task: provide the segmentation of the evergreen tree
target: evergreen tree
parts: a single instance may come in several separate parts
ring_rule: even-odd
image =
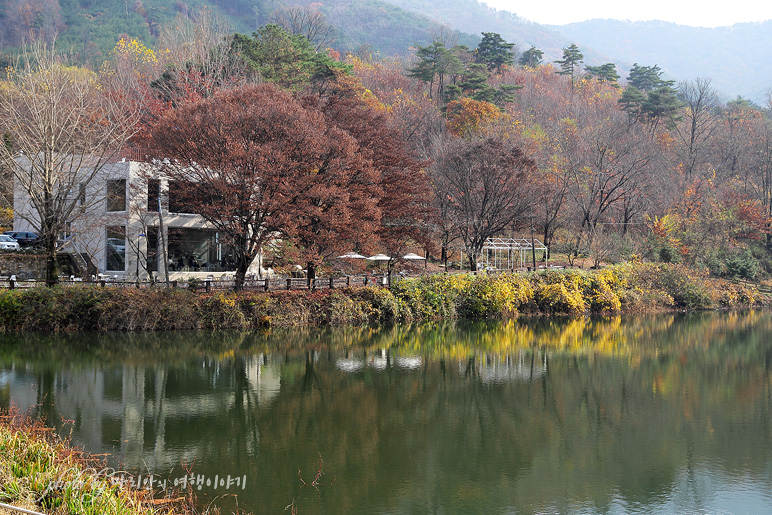
[[[532,45],[529,49],[524,52],[518,61],[518,65],[534,68],[542,63],[544,52],[540,50],[533,46]]]
[[[334,78],[336,73],[349,71],[347,66],[331,58],[325,53],[316,51],[306,37],[298,34],[291,34],[277,25],[270,24],[260,27],[251,37],[239,34],[235,35],[232,44],[232,52],[242,56],[252,69],[257,72],[264,81],[271,82],[288,89],[301,89],[310,84],[318,85]]]
[[[677,97],[676,91],[671,87],[666,85],[649,92],[641,110],[650,122],[655,123],[663,120],[670,126],[680,119],[679,111],[683,104]]]
[[[498,33],[490,33],[482,32],[483,38],[479,44],[475,52],[475,62],[485,64],[491,72],[500,70],[503,66],[507,65],[512,66],[514,63],[514,43],[507,43]]]
[[[506,85],[502,85],[498,88],[492,87],[488,82],[488,74],[486,66],[481,63],[471,63],[466,70],[463,80],[459,82],[458,86],[460,86],[458,92],[474,100],[478,101],[491,103],[503,108],[506,103],[515,101],[514,92],[523,86]],[[458,99],[461,95],[451,97],[451,93],[445,96],[449,101]],[[456,94],[455,89],[452,95]]]
[[[635,62],[627,79],[628,85],[619,101],[625,111],[637,120],[641,119],[655,125],[664,120],[667,124],[671,125],[680,119],[678,113],[683,103],[677,98],[677,92],[673,87],[674,81],[661,79],[662,72],[658,66],[640,66]]]
[[[586,66],[585,69],[589,77],[596,77],[598,81],[610,83],[616,87],[618,87],[617,81],[620,77],[617,71],[615,63],[607,63],[599,66]]]
[[[443,98],[444,105],[449,103],[460,99],[463,95],[463,90],[459,85],[455,84],[450,84],[445,87]]]
[[[563,48],[563,59],[554,61],[560,65],[560,70],[556,73],[563,75],[568,75],[571,79],[571,85],[573,86],[575,79],[578,73],[578,69],[583,60],[583,55],[576,44],[572,44],[567,48]]]
[[[471,63],[467,68],[463,79],[459,84],[465,95],[475,100],[482,101],[491,102],[493,98],[494,90],[488,83],[488,74],[485,64],[479,63]]]
[[[636,62],[631,69],[627,79],[628,85],[632,86],[641,91],[648,92],[664,86],[671,87],[674,85],[674,81],[666,81],[661,78],[662,72],[660,68],[656,65],[652,66],[639,66]]]
[[[430,45],[423,47],[419,46],[416,51],[418,62],[415,67],[408,70],[408,75],[430,84],[430,98],[435,98],[439,101],[444,100],[444,92],[447,75],[461,74],[463,68],[463,64],[457,53],[458,48],[448,49],[442,41],[434,40]],[[436,88],[436,98],[434,93]]]
[[[623,92],[621,97],[618,101],[622,109],[629,114],[632,118],[637,119],[642,115],[642,107],[645,102],[647,97],[645,93],[633,86],[628,86]]]

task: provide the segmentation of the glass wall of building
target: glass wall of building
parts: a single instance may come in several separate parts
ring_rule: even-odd
[[[179,228],[170,228],[168,232],[168,243],[169,271],[207,272],[232,271],[236,269],[236,265],[232,250],[229,246],[223,244],[217,232],[210,230]]]
[[[111,226],[106,228],[106,270],[111,271],[126,271],[126,233],[125,226]]]

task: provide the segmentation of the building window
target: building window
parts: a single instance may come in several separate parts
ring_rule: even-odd
[[[119,179],[115,180],[107,180],[107,212],[126,211],[126,179]]]
[[[236,263],[233,250],[230,246],[221,243],[219,233],[210,230],[181,228],[169,228],[168,233],[168,265],[170,271],[199,271],[216,272],[236,270]]]
[[[148,189],[147,193],[148,203],[148,212],[159,212],[160,188],[160,180],[156,179],[148,179]]]
[[[126,271],[126,233],[125,226],[112,226],[106,228],[106,270],[111,271]]]
[[[80,206],[84,206],[86,201],[86,187],[85,183],[80,183],[79,186],[78,198],[78,202]]]
[[[158,271],[159,239],[159,234],[158,227],[148,227],[147,234],[146,270],[149,272],[154,272]]]
[[[200,190],[199,192],[195,184],[187,181],[169,181],[168,186],[168,192],[169,212],[173,213],[188,214],[198,214],[199,210],[195,207],[199,199]]]

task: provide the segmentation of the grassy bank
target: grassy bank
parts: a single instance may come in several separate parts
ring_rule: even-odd
[[[187,513],[187,508],[167,508],[156,506],[146,491],[134,490],[114,484],[107,477],[96,473],[101,467],[61,440],[40,423],[18,415],[5,413],[0,416],[0,502],[36,512],[50,514],[123,515]],[[0,509],[0,513],[18,513],[14,511]]]
[[[354,325],[372,323],[411,322],[449,318],[503,318],[526,314],[565,314],[577,316],[594,313],[642,312],[675,309],[699,309],[726,308],[768,304],[770,299],[755,286],[711,278],[679,265],[642,263],[627,263],[596,271],[566,270],[501,275],[441,274],[399,281],[391,289],[365,288],[309,291],[257,292],[204,294],[181,290],[153,289],[149,290],[105,289],[87,286],[3,291],[0,295],[0,329],[6,331],[135,331],[213,329],[245,329],[262,326],[321,325]]]

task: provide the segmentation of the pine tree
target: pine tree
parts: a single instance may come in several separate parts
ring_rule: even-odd
[[[563,49],[563,59],[554,61],[560,65],[561,70],[556,73],[570,76],[572,88],[573,87],[575,79],[578,74],[578,69],[583,60],[584,57],[577,45],[572,43],[569,47]]]
[[[542,59],[544,52],[540,50],[533,46],[524,52],[518,61],[518,65],[534,68],[542,63]]]
[[[491,72],[498,71],[505,65],[513,66],[514,62],[514,43],[507,43],[498,33],[490,33],[482,32],[483,38],[475,52],[475,59],[477,63],[485,64]]]
[[[617,82],[620,77],[616,69],[616,65],[613,63],[607,63],[599,66],[586,66],[585,69],[587,73],[590,77],[595,77],[598,81],[610,83],[616,87],[618,87]]]

